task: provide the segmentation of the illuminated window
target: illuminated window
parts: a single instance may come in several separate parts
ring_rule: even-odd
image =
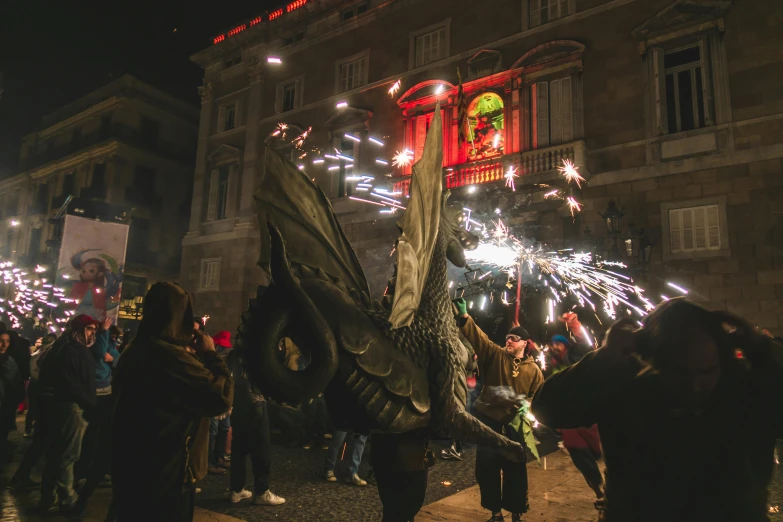
[[[338,82],[337,89],[338,93],[346,92],[366,84],[368,75],[368,66],[369,50],[362,53],[345,59],[337,63],[338,77]]]
[[[220,274],[221,268],[221,258],[209,258],[207,259],[202,259],[201,266],[199,286],[199,290],[204,291],[215,291],[219,289]]]
[[[277,85],[276,98],[276,106],[275,104],[276,113],[281,113],[293,110],[301,106],[302,97],[303,77],[299,77],[279,84]]]
[[[475,97],[468,106],[468,131],[467,156],[469,161],[478,160],[494,157],[502,154],[504,149],[504,103],[502,98],[494,92],[487,92]]]
[[[572,77],[567,77],[555,80],[538,82],[530,86],[532,144],[533,148],[540,148],[569,142],[573,140]]]
[[[573,14],[573,8],[570,0],[528,0],[529,4],[530,20],[530,27],[534,27],[545,24],[551,21]]]
[[[430,26],[410,34],[410,68],[423,66],[440,60],[449,56],[449,37],[450,19],[435,25]]]

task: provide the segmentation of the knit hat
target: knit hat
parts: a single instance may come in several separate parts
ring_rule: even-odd
[[[569,347],[570,343],[569,339],[562,335],[554,335],[551,340],[552,343],[561,343]]]
[[[515,326],[508,331],[507,335],[515,335],[519,336],[523,340],[527,340],[531,338],[529,333],[524,327],[520,326]]]
[[[213,336],[214,345],[226,348],[231,348],[231,336],[230,332],[226,331],[220,331]]]
[[[71,329],[76,332],[83,331],[87,327],[96,325],[100,323],[91,317],[84,314],[82,314],[75,317],[71,320]]]

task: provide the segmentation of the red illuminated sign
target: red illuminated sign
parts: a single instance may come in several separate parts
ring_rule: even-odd
[[[307,2],[307,0],[295,0],[295,1],[291,3],[286,6],[286,12],[290,12],[304,6]]]
[[[217,44],[223,41],[228,37],[234,36],[240,32],[244,31],[248,27],[252,27],[262,22],[262,17],[260,16],[251,20],[246,24],[240,25],[232,29],[225,34],[222,34],[213,38],[213,44]],[[294,0],[294,1],[286,5],[285,10],[280,8],[270,13],[268,20],[271,21],[277,19],[285,13],[283,12],[289,13],[306,5],[309,0]]]

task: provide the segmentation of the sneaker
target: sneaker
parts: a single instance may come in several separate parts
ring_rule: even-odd
[[[329,445],[325,442],[322,442],[320,447],[321,447],[322,450],[327,450],[329,449]]]
[[[368,484],[367,482],[359,477],[358,474],[353,474],[350,478],[346,480],[347,483],[355,485],[361,487],[367,486]]]
[[[253,494],[249,490],[243,489],[238,492],[230,491],[230,502],[237,503],[244,499],[252,498]]]
[[[215,466],[211,466],[209,467],[208,468],[208,472],[209,474],[218,475],[225,475],[228,471],[224,468],[219,467]]]
[[[31,430],[26,430],[23,435],[24,438],[32,438],[33,436],[33,431]]]
[[[312,442],[308,442],[304,444],[303,443],[302,448],[304,450],[310,450],[312,447]]]
[[[253,504],[258,505],[265,505],[274,506],[279,505],[285,503],[285,499],[276,495],[269,490],[260,495],[257,495],[253,500]]]
[[[14,489],[34,489],[40,487],[40,483],[35,481],[28,477],[22,477],[14,475],[10,482],[10,487]]]
[[[501,511],[497,513],[493,513],[491,517],[487,522],[502,522],[505,520],[503,515]]]
[[[512,514],[512,522],[522,522],[522,514],[517,513],[513,513],[515,514]]]
[[[324,439],[332,439],[333,437],[334,436],[330,433],[326,433],[325,435],[324,433]]]
[[[449,448],[441,450],[441,457],[445,460],[463,460],[461,453],[456,451],[456,450],[453,446]]]
[[[198,487],[196,487],[194,493],[196,494],[200,494],[202,491],[202,489]]]
[[[327,470],[325,473],[325,480],[331,482],[336,482],[337,479],[333,470]]]

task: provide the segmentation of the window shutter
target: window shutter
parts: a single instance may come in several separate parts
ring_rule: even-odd
[[[295,109],[301,106],[302,98],[302,80],[296,79],[294,86],[295,90],[294,95],[294,107]]]
[[[423,115],[416,118],[415,131],[414,163],[418,161],[422,156],[427,130],[427,116]]]
[[[563,142],[562,102],[562,92],[563,80],[555,80],[549,82],[550,112],[549,110],[550,122],[550,144],[555,145]]]
[[[705,127],[713,124],[712,111],[714,104],[713,96],[710,87],[712,83],[711,78],[711,57],[709,53],[709,47],[707,38],[703,37],[699,39],[700,56],[702,61],[702,66],[698,72],[702,75],[701,82],[703,94],[703,102],[704,106],[701,108],[704,114]]]
[[[220,106],[218,112],[217,132],[222,132],[226,129],[225,128],[226,108],[224,106]]]
[[[234,128],[238,127],[242,125],[244,120],[243,115],[242,108],[243,104],[241,99],[235,103],[235,107]]]
[[[720,231],[718,207],[713,205],[706,208],[707,238],[707,249],[721,249],[720,238]]]
[[[282,113],[284,93],[284,88],[282,84],[278,84],[276,88],[275,111],[276,115]]]
[[[682,215],[682,235],[683,251],[689,251],[693,250],[694,243],[693,238],[693,219],[694,209],[685,209],[681,211]]]
[[[537,140],[539,148],[549,146],[550,142],[549,117],[549,86],[548,82],[540,82],[536,84],[536,96]]]
[[[209,195],[207,213],[207,221],[212,221],[216,220],[218,191],[219,175],[219,170],[212,170],[211,173],[209,189]]]
[[[530,28],[535,27],[540,25],[540,2],[549,0],[529,0],[530,12]]]
[[[682,242],[681,233],[682,229],[681,220],[682,211],[678,210],[670,210],[669,215],[670,248],[672,253],[677,253],[682,251]]]
[[[706,249],[706,229],[705,224],[706,218],[706,207],[702,207],[694,209],[694,220],[693,224],[694,244],[694,250],[702,250]]]
[[[566,143],[572,141],[573,131],[572,118],[572,81],[571,77],[560,79],[561,87],[561,119],[562,143]]]
[[[655,131],[656,135],[661,135],[666,134],[668,127],[665,93],[665,82],[664,53],[662,49],[652,48],[650,55],[650,70],[649,72],[652,83],[652,97]]]

